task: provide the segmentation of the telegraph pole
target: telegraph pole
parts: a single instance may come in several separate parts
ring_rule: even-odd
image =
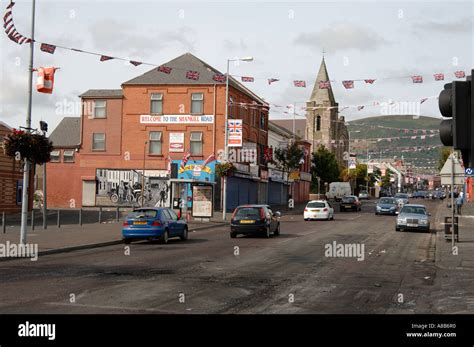
[[[30,165],[29,161],[25,158],[24,159],[23,186],[22,189],[22,204],[21,221],[20,244],[26,244],[27,240],[27,226],[28,216],[29,194],[29,184],[30,174],[29,176]],[[28,72],[29,76],[28,102],[27,107],[26,131],[31,131],[32,107],[33,79],[34,46],[35,17],[35,0],[32,0],[32,7],[31,30],[30,55]]]

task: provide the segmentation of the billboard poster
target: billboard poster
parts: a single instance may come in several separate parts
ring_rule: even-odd
[[[228,120],[228,147],[242,147],[243,143],[243,124],[241,119],[231,119],[233,120]]]
[[[211,218],[213,209],[212,204],[212,186],[194,185],[192,189],[192,216],[200,218]]]
[[[184,152],[184,148],[185,134],[183,133],[170,133],[169,136],[169,152]]]
[[[349,169],[356,169],[356,157],[355,155],[351,155],[349,158],[349,164],[348,162],[349,166],[348,164]]]

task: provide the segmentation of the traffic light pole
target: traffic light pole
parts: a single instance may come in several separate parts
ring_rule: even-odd
[[[455,165],[454,161],[455,157],[455,154],[454,149],[451,154],[451,218],[451,230],[452,246],[452,250],[454,250],[455,242],[455,228],[454,230],[455,222],[455,215],[454,194],[454,182],[455,184],[454,175]]]

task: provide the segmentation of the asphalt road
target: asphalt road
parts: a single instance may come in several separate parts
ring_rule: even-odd
[[[305,222],[302,216],[283,216],[281,222],[281,235],[268,239],[256,237],[241,237],[232,240],[226,227],[191,233],[188,241],[171,240],[168,245],[146,242],[130,244],[130,255],[125,254],[126,244],[41,257],[36,262],[17,260],[0,263],[0,313],[429,313],[433,311],[429,297],[437,272],[434,262],[435,234],[394,231],[395,216],[375,216],[373,201],[364,202],[362,212],[336,212],[334,221],[321,221]],[[364,244],[364,258],[361,262],[354,257],[325,257],[325,246],[334,242],[341,244]],[[437,202],[424,202],[431,211],[435,211]]]

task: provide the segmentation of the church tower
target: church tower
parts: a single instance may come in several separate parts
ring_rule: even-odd
[[[335,100],[325,62],[323,57],[321,64],[310,99],[307,103],[305,139],[311,143],[313,153],[321,145],[323,145],[334,153],[341,168],[347,164],[343,159],[345,151],[348,151],[349,145],[348,140],[349,138],[344,117],[340,117],[338,111],[338,104]],[[327,88],[320,87],[320,82],[327,82]]]

